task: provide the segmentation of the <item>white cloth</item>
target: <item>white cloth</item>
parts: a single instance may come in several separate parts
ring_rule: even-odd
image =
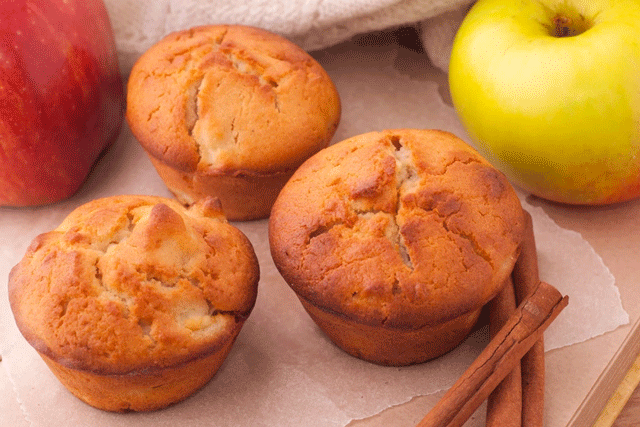
[[[456,32],[469,9],[472,3],[468,3],[464,4],[433,17],[420,22],[421,38],[423,46],[429,57],[433,65],[446,72],[448,71],[448,67],[452,45]]]
[[[127,73],[139,55],[167,34],[171,32],[199,25],[214,24],[240,24],[260,27],[282,35],[309,52],[342,42],[357,34],[412,24],[421,24],[431,36],[422,42],[430,55],[444,55],[445,62],[440,58],[434,60],[441,68],[447,63],[451,40],[452,28],[456,28],[460,21],[450,20],[457,14],[449,14],[447,19],[430,22],[430,18],[438,17],[446,12],[464,10],[473,0],[239,0],[104,0],[112,23],[123,72]]]

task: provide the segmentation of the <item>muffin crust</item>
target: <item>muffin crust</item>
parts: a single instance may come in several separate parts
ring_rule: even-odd
[[[335,87],[323,68],[307,53],[282,37],[258,28],[231,25],[197,27],[168,35],[143,54],[132,70],[128,85],[127,119],[133,133],[152,158],[156,167],[169,168],[180,177],[174,177],[159,170],[168,186],[184,204],[194,203],[202,193],[218,196],[229,219],[235,219],[235,214],[229,215],[227,205],[234,203],[224,194],[216,194],[217,187],[225,188],[225,181],[210,186],[204,180],[215,177],[274,181],[279,190],[289,176],[305,159],[329,144],[340,119],[340,100]]]
[[[225,357],[255,303],[259,273],[257,261],[251,244],[241,232],[227,223],[216,200],[208,198],[187,210],[176,201],[152,196],[119,196],[95,200],[76,209],[57,228],[34,239],[21,262],[12,269],[9,280],[9,297],[14,316],[21,332],[63,382],[75,384],[70,390],[89,403],[108,410],[148,410],[164,406],[193,392],[188,385],[199,387],[208,381]],[[200,365],[199,376],[188,380],[181,386],[179,372],[188,372],[191,364]],[[147,384],[131,396],[123,398],[125,390]],[[163,387],[179,391],[181,396],[165,395]],[[86,395],[81,385],[99,384]]]
[[[302,165],[283,189],[274,206],[269,225],[272,256],[281,274],[303,303],[358,324],[408,331],[441,324],[477,311],[501,289],[517,258],[524,228],[522,208],[516,194],[503,175],[468,145],[449,133],[433,130],[398,129],[359,135],[336,144],[318,153]]]

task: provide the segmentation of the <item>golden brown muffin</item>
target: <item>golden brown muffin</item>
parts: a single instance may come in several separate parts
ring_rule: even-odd
[[[322,150],[303,164],[283,189],[274,205],[269,223],[270,247],[275,264],[313,319],[337,345],[353,355],[380,364],[403,365],[421,362],[438,356],[452,349],[470,332],[483,306],[498,293],[512,269],[517,257],[524,230],[523,212],[517,196],[505,177],[469,146],[451,134],[435,130],[400,129],[368,133],[350,138]]]
[[[282,37],[258,28],[232,25],[198,27],[168,35],[142,55],[132,69],[128,84],[127,119],[134,135],[145,149],[166,185],[182,203],[189,205],[206,195],[218,196],[228,220],[243,220],[267,217],[279,191],[297,167],[314,153],[328,145],[338,125],[341,113],[339,96],[333,83],[323,68],[305,51]]]
[[[223,362],[256,301],[259,267],[251,244],[241,232],[226,221],[216,200],[208,198],[187,209],[176,201],[153,196],[120,196],[95,200],[77,208],[55,230],[39,235],[30,245],[24,257],[11,271],[9,281],[9,299],[16,322],[22,334],[37,351],[60,381],[75,395],[92,406],[109,411],[142,411],[158,409],[187,397],[208,382]]]

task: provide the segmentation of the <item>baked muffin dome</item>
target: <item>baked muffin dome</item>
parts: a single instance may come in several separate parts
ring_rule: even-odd
[[[311,155],[328,145],[338,125],[341,111],[338,92],[324,69],[305,51],[282,37],[258,28],[234,25],[214,25],[197,27],[168,35],[153,46],[138,59],[131,72],[128,84],[126,117],[133,133],[149,155],[152,162],[168,187],[182,203],[189,205],[206,195],[218,196],[228,220],[242,220],[266,217],[280,189],[298,166]]]
[[[185,398],[209,381],[222,363],[255,304],[259,274],[257,259],[248,238],[224,219],[216,200],[208,198],[187,209],[176,201],[153,196],[118,196],[95,200],[77,208],[56,229],[36,237],[23,258],[11,271],[9,281],[9,300],[19,330],[65,386],[76,396],[97,408],[114,411],[158,409]]]
[[[351,354],[379,364],[402,365],[421,362],[440,355],[457,345],[471,330],[483,306],[501,290],[518,256],[524,228],[523,212],[518,197],[506,179],[471,147],[450,133],[434,130],[399,129],[367,133],[336,143],[313,156],[300,167],[283,189],[274,205],[269,223],[271,253],[278,269],[311,316],[334,342]]]

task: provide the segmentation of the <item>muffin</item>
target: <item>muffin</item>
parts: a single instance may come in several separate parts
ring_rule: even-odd
[[[149,196],[120,196],[95,200],[77,208],[54,230],[40,235],[34,239],[22,260],[11,270],[9,278],[9,300],[19,330],[70,392],[92,406],[109,411],[143,411],[159,409],[189,396],[209,381],[224,361],[256,301],[259,267],[250,241],[226,221],[216,200],[207,197],[188,209],[174,200]]]
[[[504,176],[469,146],[452,134],[436,130],[399,129],[362,134],[337,143],[314,155],[299,168],[282,190],[274,205],[269,222],[269,235],[272,257],[281,275],[295,292],[305,309],[327,336],[348,353],[368,361],[385,365],[405,365],[418,363],[440,356],[460,343],[474,326],[483,306],[500,291],[517,258],[524,231],[523,211],[516,193]]]
[[[219,198],[226,217],[231,220],[246,220],[267,217],[279,191],[297,167],[310,156],[328,145],[338,125],[341,111],[339,96],[332,81],[325,71],[308,53],[282,37],[258,28],[234,25],[218,25],[197,27],[168,35],[143,54],[134,65],[128,83],[126,117],[133,134],[148,154],[157,171],[171,192],[185,205],[191,205],[202,197],[210,195]]]

